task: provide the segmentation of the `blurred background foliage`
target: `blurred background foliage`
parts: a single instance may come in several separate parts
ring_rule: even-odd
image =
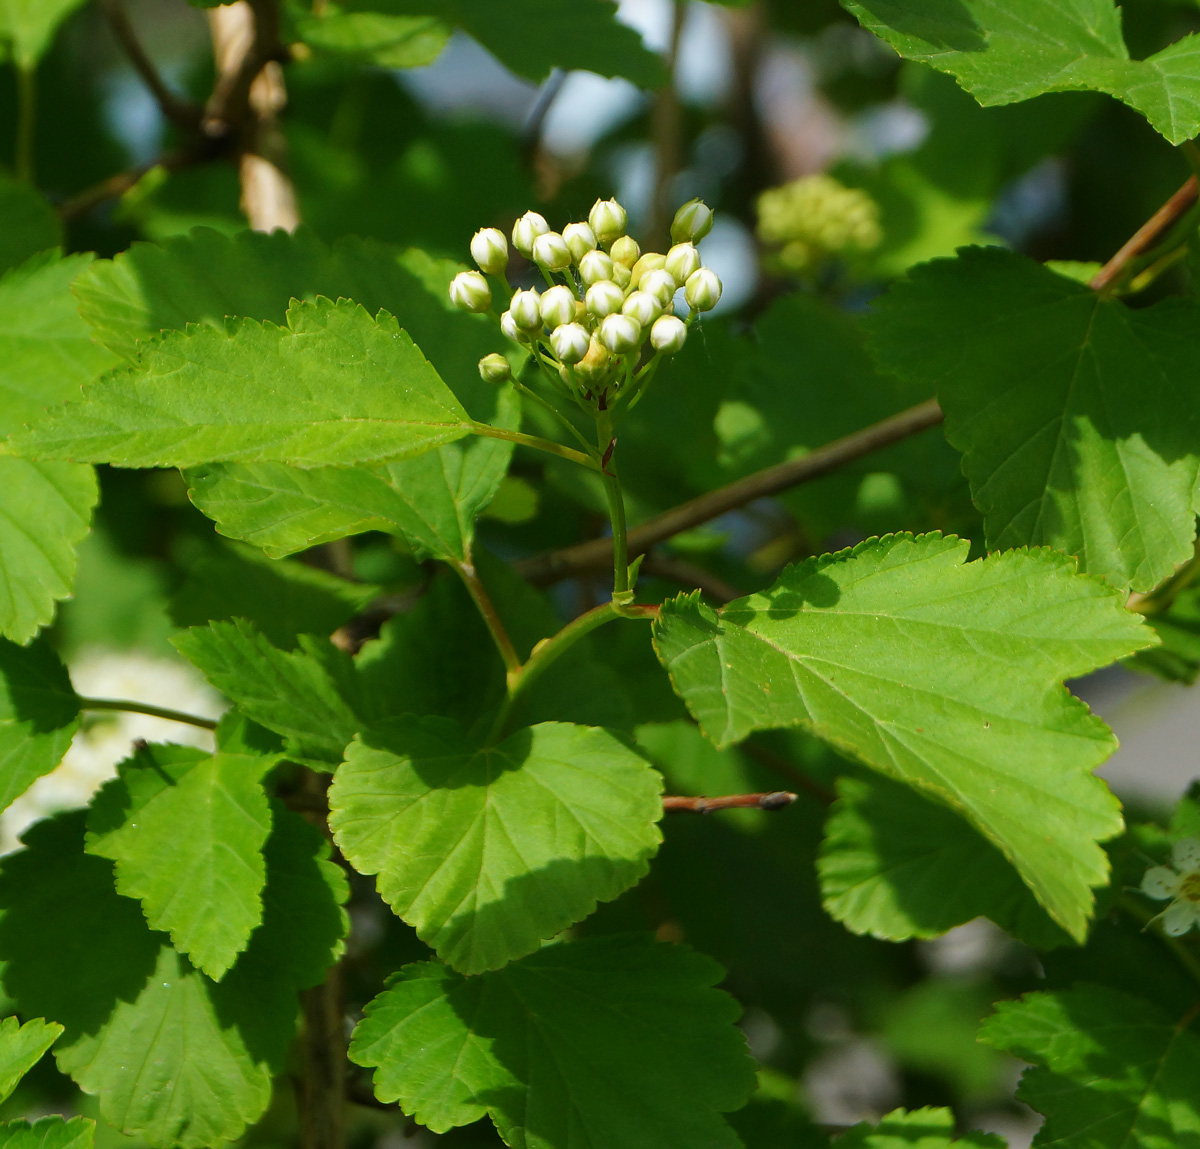
[[[719,213],[703,254],[725,283],[725,295],[621,432],[624,478],[633,522],[763,467],[796,456],[928,398],[877,372],[862,343],[856,317],[905,268],[969,243],[1003,243],[1043,260],[1104,261],[1187,176],[1181,157],[1136,114],[1103,96],[1064,94],[983,110],[947,77],[901,61],[830,0],[760,0],[727,6],[695,0],[346,0],[287,0],[282,9],[287,105],[280,122],[303,228],[327,244],[353,234],[463,262],[471,233],[536,208],[558,227],[613,193],[629,208],[632,234],[661,250],[674,206],[699,195]],[[1018,1063],[975,1042],[976,1025],[995,999],[1031,988],[1040,972],[1030,952],[980,921],[936,941],[893,945],[851,935],[822,911],[813,864],[825,814],[820,791],[853,767],[798,733],[762,739],[754,751],[714,751],[689,723],[644,644],[616,630],[586,644],[609,721],[626,727],[667,773],[669,793],[714,793],[797,788],[796,769],[815,782],[789,810],[672,819],[649,879],[579,927],[581,932],[645,929],[693,943],[725,964],[763,1080],[758,1098],[733,1120],[750,1147],[803,1146],[813,1122],[840,1125],[903,1106],[952,1105],[965,1126],[996,1129],[1025,1144],[1036,1123],[1011,1099]],[[221,703],[176,658],[166,640],[175,626],[258,611],[265,630],[293,611],[336,629],[379,601],[397,617],[381,630],[368,612],[361,661],[386,660],[389,627],[414,627],[465,670],[489,656],[486,636],[450,622],[459,590],[390,535],[371,532],[274,564],[217,536],[175,472],[100,471],[102,495],[94,530],[82,547],[75,591],[53,629],[81,690],[217,713]],[[53,244],[110,257],[140,241],[167,242],[199,225],[230,235],[246,227],[233,163],[179,161],[187,136],[166,120],[113,33],[110,3],[54,4],[64,16],[35,72],[36,124],[30,163],[39,195],[17,181],[19,52],[0,70],[4,211],[24,222],[0,238],[0,263],[8,267]],[[649,602],[699,581],[714,599],[767,586],[785,563],[890,530],[940,530],[983,539],[955,454],[935,429],[790,492],[677,537],[647,560],[641,591]],[[521,451],[479,529],[481,550],[512,561],[601,534],[603,494],[585,473]],[[128,0],[123,9],[145,51],[176,96],[201,104],[213,85],[212,47],[205,13],[181,0]],[[62,767],[5,815],[4,844],[40,813],[81,802],[135,737],[163,736],[152,720],[94,721]],[[345,993],[353,1012],[395,968],[428,952],[359,880]],[[499,1145],[486,1122],[437,1138],[370,1104],[365,1080],[356,1084],[352,1145]],[[518,584],[497,594],[535,630],[593,605],[604,595],[604,571],[534,592]],[[1128,0],[1125,33],[1137,57],[1200,28],[1200,10],[1182,0]],[[5,1105],[6,1116],[95,1109],[46,1059]],[[246,1143],[291,1145],[297,1133],[288,1089]],[[1160,290],[1192,291],[1195,269],[1180,264]],[[93,195],[99,183],[132,171],[122,195]],[[125,1139],[101,1125],[100,1149]],[[465,396],[479,381],[447,378]]]

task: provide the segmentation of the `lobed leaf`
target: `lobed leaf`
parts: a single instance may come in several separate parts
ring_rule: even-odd
[[[0,1124],[0,1149],[93,1149],[96,1122],[84,1117],[64,1118],[60,1116],[45,1116],[32,1121],[11,1121]]]
[[[677,690],[710,739],[727,746],[758,729],[801,725],[888,776],[926,792],[962,814],[1008,858],[1053,918],[1076,939],[1083,936],[1092,903],[1091,887],[1105,884],[1109,867],[1098,842],[1121,832],[1118,803],[1091,772],[1116,746],[1107,727],[1064,689],[1061,682],[1152,644],[1154,636],[1123,608],[1121,596],[1100,580],[1078,576],[1073,561],[1049,551],[1011,551],[966,564],[967,542],[934,534],[891,536],[790,567],[768,591],[732,602],[718,615],[689,594],[665,603],[654,631],[656,649]]]
[[[57,1024],[37,1017],[21,1024],[15,1016],[9,1016],[0,1021],[0,1102],[7,1100],[21,1079],[41,1058],[63,1032],[63,1028]]]
[[[439,1134],[488,1114],[507,1144],[533,1149],[555,1149],[566,1144],[620,1146],[624,1149],[733,1149],[741,1143],[720,1115],[743,1105],[754,1086],[753,1067],[735,1023],[739,1008],[731,998],[712,988],[723,974],[714,962],[681,945],[656,944],[635,936],[597,938],[549,947],[498,970],[467,979],[434,962],[407,966],[367,1007],[350,1043],[353,1062],[376,1069],[375,1092]]]
[[[911,1111],[898,1109],[886,1114],[876,1126],[865,1122],[852,1127],[839,1138],[837,1143],[840,1149],[902,1149],[909,1147],[921,1149],[1004,1149],[1005,1142],[996,1135],[973,1132],[960,1139],[954,1138],[955,1120],[953,1112],[948,1109],[927,1107]]]
[[[541,942],[590,914],[598,902],[611,900],[643,877],[662,838],[656,824],[661,814],[661,778],[638,752],[608,730],[547,722],[517,732],[495,747],[473,745],[453,721],[407,715],[369,727],[352,742],[329,790],[330,826],[342,854],[363,874],[377,874],[380,894],[447,963],[468,974],[494,969],[535,950]]]

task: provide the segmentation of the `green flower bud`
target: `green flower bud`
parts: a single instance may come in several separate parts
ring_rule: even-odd
[[[588,354],[591,338],[589,332],[580,324],[574,322],[555,327],[550,336],[551,345],[557,358],[564,364],[577,364]]]
[[[686,242],[697,243],[710,232],[713,224],[713,211],[699,199],[693,199],[680,207],[676,213],[671,226],[671,236],[673,243],[677,244]]]
[[[595,335],[591,336],[587,353],[584,357],[576,366],[576,372],[583,379],[593,381],[602,378],[608,369],[610,357],[608,351]]]
[[[628,296],[622,308],[622,314],[635,318],[642,327],[648,327],[662,314],[663,306],[656,297],[644,291],[637,290]]]
[[[501,314],[500,323],[502,332],[507,338],[519,343],[528,342],[530,335],[518,325],[510,309]]]
[[[650,333],[650,340],[652,345],[656,350],[668,355],[677,353],[684,345],[687,335],[687,328],[683,321],[672,315],[664,315],[655,321]]]
[[[492,353],[482,358],[479,362],[478,366],[481,377],[488,383],[499,385],[509,381],[512,376],[511,368],[506,358],[498,353]]]
[[[596,237],[591,227],[586,223],[571,223],[564,228],[562,234],[573,260],[577,265],[581,262],[585,255],[597,248]]]
[[[692,274],[686,282],[685,297],[689,306],[694,310],[703,312],[712,309],[721,298],[722,286],[719,278],[710,268],[701,268]]]
[[[619,238],[613,243],[610,249],[610,254],[614,262],[632,268],[640,256],[640,247],[632,237],[626,235]]]
[[[613,261],[609,255],[599,250],[593,250],[585,254],[579,262],[580,275],[585,285],[590,286],[595,283],[604,280],[611,280],[613,273]]]
[[[695,246],[689,242],[674,245],[668,253],[665,262],[665,268],[674,278],[677,286],[683,286],[691,275],[701,267],[701,261],[699,253]]]
[[[542,294],[540,302],[541,316],[547,327],[553,328],[574,322],[576,297],[569,288],[561,285],[550,288]]]
[[[659,253],[646,253],[641,256],[633,266],[631,270],[630,286],[635,289],[639,286],[641,278],[650,271],[663,269],[666,263],[666,257]]]
[[[589,313],[598,318],[603,318],[609,315],[620,312],[625,300],[625,295],[621,288],[611,281],[601,281],[588,288],[585,299],[585,303]]]
[[[608,200],[597,200],[589,213],[588,222],[599,243],[610,244],[625,233],[627,222],[626,210],[614,199]]]
[[[513,245],[527,258],[531,258],[534,241],[540,236],[545,234],[550,230],[547,221],[538,213],[529,211],[515,222],[512,234]]]
[[[629,267],[620,263],[614,263],[613,267],[612,280],[615,283],[623,290],[629,287],[631,282],[631,271]]]
[[[552,271],[563,271],[571,265],[571,253],[562,235],[549,231],[535,238],[532,248],[532,259],[541,268]]]
[[[474,271],[465,271],[455,276],[450,285],[449,293],[452,303],[459,309],[475,312],[486,312],[491,305],[491,293],[488,283],[481,273]]]
[[[470,245],[471,253],[481,271],[489,274],[502,275],[506,269],[509,258],[508,244],[502,232],[495,228],[485,228],[478,231],[473,238]]]
[[[541,329],[543,325],[540,308],[540,297],[536,289],[515,292],[510,305],[510,310],[517,325],[525,331],[536,331]]]
[[[604,319],[599,330],[600,339],[607,350],[613,354],[623,354],[635,350],[640,344],[642,337],[642,325],[634,318],[621,314],[611,314]]]
[[[649,272],[643,276],[638,286],[639,290],[649,294],[658,299],[663,308],[667,307],[673,298],[677,287],[674,277],[665,268]]]

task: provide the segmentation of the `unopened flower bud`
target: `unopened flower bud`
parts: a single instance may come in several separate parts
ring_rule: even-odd
[[[648,327],[662,314],[663,308],[658,299],[646,292],[638,290],[629,295],[622,308],[622,314],[635,318],[642,327]]]
[[[631,269],[622,263],[614,263],[613,267],[612,280],[615,283],[623,290],[629,287],[631,282]]]
[[[722,287],[719,277],[710,268],[700,268],[689,277],[686,283],[685,294],[686,301],[691,308],[698,311],[707,311],[714,307],[721,297]]]
[[[478,231],[472,239],[470,246],[471,253],[481,271],[489,274],[500,275],[505,271],[509,258],[508,242],[502,232],[495,228],[485,228]]]
[[[632,237],[625,235],[615,241],[610,248],[610,254],[614,262],[632,268],[640,257],[640,247]]]
[[[599,250],[593,250],[585,254],[579,261],[580,276],[586,286],[590,286],[595,283],[604,280],[611,280],[613,272],[613,261],[609,255]]]
[[[513,297],[510,306],[510,310],[517,325],[525,331],[535,331],[540,329],[543,325],[540,308],[540,297],[535,288],[516,292]]]
[[[519,327],[510,309],[501,314],[500,323],[502,333],[508,338],[516,342],[528,342],[529,334]]]
[[[540,301],[541,318],[551,329],[574,322],[576,300],[572,291],[565,286],[559,285],[549,289],[542,294]]]
[[[498,353],[492,353],[482,358],[478,365],[480,375],[487,382],[498,385],[509,381],[512,376],[511,368],[506,358]]]
[[[578,265],[586,254],[596,249],[597,245],[596,237],[591,227],[586,223],[571,223],[564,228],[562,234],[574,262]]]
[[[624,234],[627,222],[626,210],[614,199],[609,200],[597,200],[589,213],[588,221],[599,243],[609,244]]]
[[[674,277],[665,268],[650,272],[643,276],[638,286],[640,291],[648,293],[657,299],[664,309],[671,302],[677,289]]]
[[[597,337],[593,335],[590,340],[587,353],[584,357],[576,366],[576,371],[579,376],[587,380],[595,380],[601,378],[608,368],[610,356],[607,350]]]
[[[491,292],[488,284],[482,273],[475,271],[465,271],[455,276],[450,285],[449,293],[452,304],[461,309],[474,312],[484,312],[491,306]]]
[[[527,258],[531,258],[534,241],[540,236],[545,234],[550,230],[547,222],[543,216],[536,212],[529,211],[515,222],[512,234],[513,245]]]
[[[602,318],[620,311],[626,298],[621,288],[611,281],[600,281],[588,288],[585,299],[587,310],[595,317]]]
[[[571,254],[563,237],[555,232],[549,231],[533,240],[532,259],[541,268],[552,271],[563,271],[571,265]]]
[[[666,262],[666,257],[659,253],[644,253],[632,267],[631,272],[630,286],[635,289],[638,287],[641,278],[650,271],[658,270],[664,267]]]
[[[590,345],[590,333],[581,325],[573,322],[556,327],[550,335],[551,345],[557,358],[564,364],[577,364],[587,355]]]
[[[604,319],[599,330],[600,340],[612,354],[622,354],[635,350],[641,341],[642,333],[642,325],[634,318],[621,314],[611,314]]]
[[[713,224],[713,211],[699,199],[693,199],[680,207],[676,213],[671,226],[671,236],[673,243],[693,242],[698,243],[710,232]]]
[[[667,254],[665,265],[666,270],[671,273],[676,282],[677,286],[683,286],[691,275],[701,268],[701,261],[699,253],[695,246],[689,242],[674,245]]]
[[[655,321],[651,329],[650,338],[651,344],[656,350],[668,355],[677,353],[684,345],[687,335],[687,328],[683,321],[672,315],[663,315]]]

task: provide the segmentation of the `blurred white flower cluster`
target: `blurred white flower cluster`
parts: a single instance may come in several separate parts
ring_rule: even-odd
[[[878,246],[882,238],[878,206],[866,192],[845,186],[830,176],[818,173],[763,192],[758,201],[758,237],[764,244],[778,249],[768,259],[779,271],[800,272],[808,271],[830,256],[848,256],[869,251]]]
[[[19,847],[19,837],[31,823],[62,810],[86,805],[94,791],[115,773],[116,764],[130,755],[134,740],[168,741],[212,749],[214,736],[204,729],[149,716],[120,712],[103,712],[85,715],[84,722],[62,762],[55,770],[39,779],[0,816],[0,852],[7,853]],[[76,691],[87,697],[128,699],[179,710],[202,717],[217,718],[225,708],[225,703],[188,664],[132,652],[94,650],[83,653],[69,668]]]

